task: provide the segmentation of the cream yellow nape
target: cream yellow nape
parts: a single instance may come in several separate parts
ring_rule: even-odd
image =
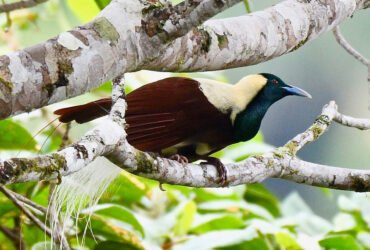
[[[224,83],[219,81],[201,78],[194,79],[200,82],[200,88],[210,103],[212,104],[223,113],[228,114],[231,110],[231,120],[233,124],[238,113],[244,110],[247,106],[264,86],[266,85],[267,79],[261,75],[257,74],[254,74],[243,77],[240,81],[233,85]]]

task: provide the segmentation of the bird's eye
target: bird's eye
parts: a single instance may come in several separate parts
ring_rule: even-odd
[[[271,81],[274,85],[278,85],[278,81],[275,79],[274,79]]]

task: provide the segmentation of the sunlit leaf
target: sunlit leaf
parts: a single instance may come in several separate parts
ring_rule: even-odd
[[[53,247],[53,244],[49,241],[45,241],[47,242],[39,242],[33,245],[31,249],[32,250],[51,250],[57,247],[54,245]]]
[[[238,201],[222,200],[219,200],[215,201],[205,202],[198,205],[198,209],[202,212],[208,212],[212,211],[217,212],[226,211],[228,212],[239,211],[241,210],[249,216],[253,215],[262,218],[269,220],[273,218],[269,212],[264,208],[260,206],[252,204],[249,204],[243,201],[237,202]]]
[[[15,150],[31,150],[35,151],[37,144],[35,140],[31,134],[24,128],[19,124],[9,119],[7,120],[0,121],[0,149]]]
[[[250,4],[249,5],[249,0],[243,0],[243,1],[245,8],[245,9],[247,13],[251,13]]]
[[[98,215],[101,215],[109,219],[109,218],[124,222],[130,224],[133,228],[135,230],[141,233],[142,236],[144,236],[144,231],[140,223],[139,222],[132,213],[131,211],[126,208],[125,207],[114,204],[100,204],[102,205],[97,205],[85,211],[85,212],[90,213],[88,212],[93,212]]]
[[[302,248],[297,242],[290,234],[282,232],[275,234],[275,237],[281,249],[297,250],[301,250]]]
[[[327,250],[362,250],[363,248],[352,236],[348,235],[333,235],[319,241],[320,246]]]
[[[225,215],[211,220],[199,225],[191,230],[191,232],[196,234],[200,234],[212,231],[222,230],[233,229],[240,229],[244,227],[245,223],[240,216],[238,216],[230,214],[231,215]]]
[[[112,0],[95,0],[95,2],[100,9],[102,9],[106,7],[111,1]]]
[[[104,237],[106,240],[118,242],[134,247],[134,249],[143,249],[140,241],[138,237],[130,231],[117,226],[106,219],[104,217],[100,216],[93,215],[91,218],[90,226],[95,238],[98,236]],[[83,231],[86,227],[86,220],[85,223],[81,223],[80,225]]]
[[[216,249],[218,250],[271,250],[271,248],[269,244],[266,239],[262,238],[256,238],[251,240],[242,242],[238,244],[225,247],[220,247]]]
[[[207,249],[212,249],[218,247],[222,247],[236,244],[253,239],[253,238],[257,237],[257,233],[255,229],[251,228],[248,228],[244,230],[231,230],[215,231],[203,234],[199,236],[193,237],[185,242],[180,244],[176,244],[171,250],[184,250]]]
[[[194,189],[194,194],[195,192],[196,196],[195,200],[198,202],[202,202],[216,200],[222,200],[226,199],[231,200],[240,200],[240,197],[234,192],[224,193],[218,192],[218,189],[209,189],[201,188],[199,189]]]
[[[179,214],[176,225],[175,226],[173,229],[175,235],[182,235],[186,234],[189,230],[193,222],[194,216],[196,212],[196,206],[195,202],[191,201],[189,201],[184,207],[182,212]]]
[[[148,186],[148,181],[142,178],[133,175],[126,172],[122,171],[116,179],[112,184],[110,190],[107,191],[113,193],[106,201],[103,197],[103,201],[116,203],[120,204],[124,204],[126,207],[130,207],[130,205],[140,201],[145,195],[150,192],[150,188]]]
[[[74,13],[81,21],[85,22],[90,21],[98,14],[100,10],[99,8],[94,1],[88,0],[77,0],[79,1],[73,0],[67,0],[68,5]]]

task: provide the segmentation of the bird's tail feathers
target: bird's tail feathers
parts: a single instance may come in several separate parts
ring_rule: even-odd
[[[111,108],[112,104],[111,98],[105,98],[85,104],[56,110],[53,114],[59,115],[59,121],[65,123],[75,121],[78,123],[85,123],[108,114]]]
[[[52,207],[49,207],[49,213],[53,212],[59,216],[60,229],[63,232],[76,232],[76,238],[79,246],[84,246],[85,237],[90,224],[89,225],[90,218],[100,198],[109,186],[118,176],[121,171],[121,169],[111,163],[101,156],[83,169],[68,176],[62,177],[62,183],[56,187],[51,197],[50,206],[52,203]],[[77,225],[80,218],[86,218],[86,226],[82,233],[82,237],[77,233],[81,232]],[[51,220],[51,228],[53,232],[58,229],[57,221]]]

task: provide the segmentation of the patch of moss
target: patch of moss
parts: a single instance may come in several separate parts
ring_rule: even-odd
[[[323,133],[323,129],[317,126],[315,126],[310,130],[314,133],[313,134],[315,140]]]
[[[0,83],[4,86],[10,91],[8,92],[12,92],[13,87],[13,83],[9,81],[7,81],[4,79],[0,77]]]
[[[193,31],[194,36],[193,34],[192,40],[195,40],[198,45],[199,43],[201,52],[207,53],[209,51],[211,44],[211,37],[208,31],[203,28],[194,28]]]
[[[369,190],[369,183],[367,183],[367,181],[362,178],[358,176],[349,176],[350,180],[350,186],[352,186],[356,192],[365,192]]]
[[[180,71],[181,66],[185,63],[185,61],[184,57],[180,56],[176,61],[176,71]]]
[[[73,66],[71,61],[69,60],[66,60],[62,61],[58,61],[58,68],[59,72],[61,72],[65,74],[66,74],[70,75],[69,74],[73,73]]]
[[[94,21],[92,25],[94,30],[99,34],[99,36],[105,40],[115,43],[117,43],[120,36],[119,34],[113,25],[109,22],[107,18],[103,17],[99,17]]]
[[[164,7],[164,5],[159,1],[156,1],[152,2],[146,7],[142,9],[142,14],[145,15],[146,15],[156,9],[158,9]]]
[[[291,51],[294,51],[298,49],[302,46],[308,41],[308,37],[305,38],[305,39],[301,41],[294,47],[293,48]]]
[[[267,163],[267,167],[269,167],[270,168],[274,166],[274,161],[271,159],[269,159]]]
[[[135,159],[137,163],[137,170],[134,172],[147,173],[157,172],[154,168],[155,164],[154,160],[150,158],[148,158],[145,154],[141,153],[137,153],[135,156]]]
[[[278,158],[281,159],[283,159],[287,153],[289,154],[291,153],[287,150],[288,149],[284,147],[281,147],[277,148],[274,152],[273,150],[273,155]]]
[[[297,149],[298,143],[296,141],[292,141],[290,142],[284,146],[290,154],[291,155],[295,155],[297,151]]]
[[[217,35],[218,45],[218,46],[221,50],[225,48],[228,48],[228,45],[229,43],[227,35],[225,33],[221,35],[219,34],[215,34]]]
[[[66,169],[66,161],[64,157],[56,153],[55,153],[53,154],[52,155],[52,156],[56,162],[56,163],[60,170],[62,167],[65,171]]]

